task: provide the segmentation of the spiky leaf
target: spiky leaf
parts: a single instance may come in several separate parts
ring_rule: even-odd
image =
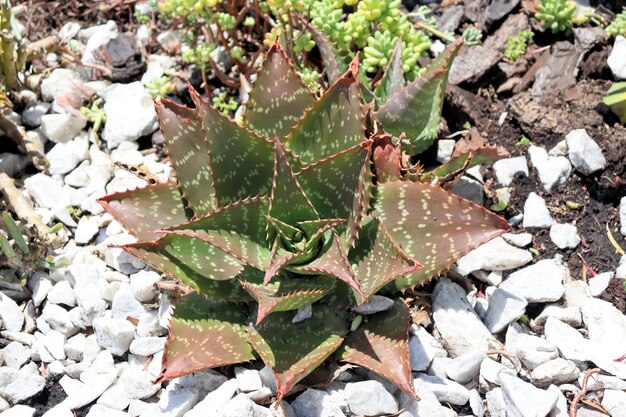
[[[345,318],[332,308],[324,305],[316,305],[313,309],[313,317],[292,325],[293,312],[279,312],[271,314],[256,328],[249,327],[249,336],[250,342],[268,367],[273,371],[276,382],[279,401],[299,381],[315,369],[340,346],[343,341],[346,330],[346,323]]]
[[[298,173],[297,177],[304,191],[322,218],[333,219],[348,219],[354,210],[355,200],[359,198],[359,193],[364,180],[362,172],[369,159],[370,142],[364,142],[351,148],[308,166]]]
[[[380,102],[384,102],[387,98],[403,88],[405,84],[404,72],[402,65],[402,38],[399,38],[390,58],[389,63],[383,75],[374,91],[375,96]]]
[[[304,163],[313,163],[363,142],[365,138],[356,70],[357,62],[351,64],[350,69],[322,96],[291,131],[285,140],[286,146]]]
[[[164,234],[156,232],[160,229],[186,221],[185,210],[180,192],[174,182],[152,184],[140,189],[126,191],[108,195],[99,200],[100,204],[125,228],[140,241],[152,241],[160,238]]]
[[[344,60],[338,47],[322,33],[319,29],[312,25],[308,25],[306,30],[310,33],[318,48],[321,56],[324,63],[324,67],[327,77],[329,83],[335,83],[348,68],[348,66]]]
[[[275,136],[284,137],[303,114],[314,102],[314,96],[299,78],[280,44],[276,42],[269,50],[255,81],[253,89],[246,104],[245,119],[247,126],[264,136],[270,138]]]
[[[330,277],[318,276],[305,277],[279,276],[274,279],[271,283],[264,285],[259,281],[258,277],[250,277],[250,274],[244,274],[241,282],[243,286],[258,303],[257,324],[261,322],[267,315],[273,312],[294,310],[302,306],[309,305],[320,299],[330,291],[334,283],[334,279]]]
[[[252,195],[263,195],[268,194],[271,188],[274,163],[274,154],[272,142],[238,125],[233,121],[216,110],[197,95],[193,95],[205,129],[213,177],[213,183],[219,204],[224,205]]]
[[[160,379],[166,380],[204,369],[254,360],[254,354],[246,336],[246,317],[239,306],[220,301],[216,301],[195,293],[187,296],[178,304],[175,310],[175,316],[171,319],[168,338],[163,357],[163,371]]]
[[[419,154],[430,146],[437,135],[445,91],[447,84],[449,69],[462,44],[462,40],[454,43],[438,56],[427,68],[425,74],[416,79],[405,87],[389,97],[376,113],[377,118],[382,124],[384,129],[394,135],[399,136],[404,133],[410,143],[408,152],[412,154]]]
[[[471,150],[453,158],[449,161],[430,171],[421,175],[421,182],[430,182],[437,177],[443,178],[447,176],[455,173],[461,170],[466,170],[474,166],[488,163],[492,163],[509,155],[504,147],[492,145],[487,145]]]
[[[396,300],[391,310],[368,316],[367,321],[361,324],[355,331],[348,334],[344,344],[338,352],[339,359],[362,367],[370,370],[394,383],[410,395],[416,397],[413,386],[409,357],[408,329],[410,322],[410,314],[408,309],[402,301]]]
[[[199,116],[196,110],[176,104],[168,100],[164,100],[160,103],[157,103],[156,108],[161,130],[164,137],[168,154],[181,188],[190,206],[197,216],[214,209],[217,203],[213,182],[207,144],[205,138],[205,133]]]
[[[294,224],[299,221],[315,220],[320,218],[315,209],[304,192],[298,180],[295,176],[285,154],[282,143],[277,140],[274,141],[275,153],[274,172],[269,214],[274,218],[289,224]]]
[[[348,258],[355,272],[358,281],[366,296],[357,296],[358,302],[363,302],[387,283],[401,276],[417,271],[421,266],[416,260],[408,256],[393,242],[385,228],[379,221],[374,219],[363,226],[355,246],[348,254]]]
[[[417,182],[396,181],[380,184],[377,188],[377,200],[375,204],[375,214],[382,223],[395,243],[405,252],[423,265],[423,269],[410,276],[397,279],[391,288],[402,289],[412,287],[424,281],[448,267],[459,258],[479,245],[509,230],[506,220],[470,202],[437,187]]]

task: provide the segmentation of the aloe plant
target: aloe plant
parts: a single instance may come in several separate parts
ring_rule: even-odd
[[[434,171],[425,172],[404,152],[425,149],[436,136],[448,69],[461,44],[456,44],[433,62],[423,76],[405,86],[400,60],[392,61],[373,102],[366,103],[359,80],[357,57],[318,100],[300,79],[280,45],[276,43],[269,50],[251,91],[241,125],[224,115],[192,90],[195,109],[183,107],[164,99],[156,107],[176,179],[104,197],[101,204],[140,241],[123,247],[126,251],[195,289],[178,303],[171,321],[161,376],[164,380],[208,368],[250,361],[260,357],[275,375],[278,400],[330,356],[374,371],[414,396],[408,352],[409,310],[397,293],[419,285],[448,268],[461,255],[509,229],[504,219],[441,188],[421,181],[444,183],[465,167],[499,157],[493,149],[481,149],[466,153]],[[390,309],[363,317],[353,310],[381,292],[395,299]],[[311,306],[312,316],[294,324],[294,310]]]

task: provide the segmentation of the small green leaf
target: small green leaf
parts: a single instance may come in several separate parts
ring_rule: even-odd
[[[158,230],[187,221],[182,198],[179,190],[174,182],[152,184],[140,189],[126,191],[105,196],[98,201],[118,222],[140,241],[153,241],[164,235]]]
[[[368,316],[368,321],[361,324],[347,336],[343,346],[337,351],[339,359],[368,369],[389,380],[413,397],[416,397],[413,386],[409,357],[408,328],[410,323],[410,314],[408,308],[398,299],[391,310]]]
[[[293,224],[299,221],[315,220],[320,218],[315,209],[304,192],[298,180],[295,176],[292,170],[284,151],[283,145],[279,140],[274,140],[275,153],[274,174],[271,195],[269,214],[272,217],[288,224]]]
[[[389,64],[374,91],[375,96],[381,103],[385,101],[387,97],[391,96],[404,87],[405,83],[404,73],[402,65],[402,38],[398,38],[398,40],[390,58]]]
[[[313,163],[350,148],[364,141],[365,137],[357,77],[357,61],[354,61],[348,71],[332,86],[325,93],[302,118],[285,139],[286,147],[305,164]]]
[[[8,232],[10,236],[15,242],[20,249],[24,254],[29,253],[29,248],[28,244],[25,240],[18,226],[9,212],[3,212],[3,220],[7,228]]]
[[[314,305],[312,317],[296,324],[292,324],[293,312],[277,312],[268,316],[257,328],[249,327],[249,339],[255,350],[274,374],[278,391],[277,398],[279,402],[291,389],[295,384],[314,370],[340,346],[344,339],[347,324],[345,318],[337,311],[329,306],[321,305]]]
[[[439,273],[469,251],[507,231],[509,226],[506,220],[468,201],[454,195],[438,187],[418,182],[397,181],[380,184],[377,188],[377,200],[375,204],[375,215],[385,227],[394,242],[408,255],[414,258],[423,265],[422,269],[413,274],[397,279],[389,289],[404,289],[413,287]]]
[[[250,361],[254,359],[254,354],[246,336],[246,326],[247,318],[238,305],[210,299],[195,293],[187,296],[177,305],[174,317],[170,321],[169,335],[165,348],[163,359],[163,370],[160,379],[167,380],[204,369]]]
[[[12,247],[10,243],[4,234],[0,234],[0,249],[2,253],[6,256],[10,263],[17,267],[23,267],[23,264]]]
[[[276,42],[272,46],[267,54],[255,81],[247,103],[244,118],[248,127],[265,137],[271,138],[275,136],[284,137],[309,107],[313,104],[315,100],[313,95],[299,78],[280,44]]]
[[[374,219],[363,225],[354,248],[349,252],[348,257],[360,285],[366,296],[357,295],[357,300],[360,304],[375,293],[387,283],[401,276],[417,271],[421,266],[416,260],[411,258],[396,246],[383,226],[379,221]]]
[[[248,274],[244,274],[241,280],[242,287],[258,302],[257,324],[264,320],[269,314],[273,312],[294,310],[300,307],[311,304],[325,296],[332,288],[335,281],[333,278],[321,276],[301,277],[285,276],[281,275],[277,277],[270,283],[264,285],[259,281],[258,277],[252,277]]]
[[[197,94],[192,94],[197,107],[205,129],[213,178],[213,184],[219,205],[225,205],[250,196],[268,194],[271,188],[274,163],[274,154],[272,142],[238,125],[232,120],[213,108]]]
[[[217,204],[207,144],[205,138],[205,132],[198,114],[197,110],[178,105],[166,99],[156,104],[156,108],[167,151],[181,188],[190,206],[197,216],[201,215],[215,208]]]

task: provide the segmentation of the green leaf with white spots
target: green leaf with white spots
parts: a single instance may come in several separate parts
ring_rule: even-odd
[[[334,231],[330,238],[326,241],[315,259],[308,263],[295,266],[289,266],[289,270],[302,274],[321,275],[326,275],[331,276],[344,282],[354,289],[358,293],[364,296],[363,292],[355,274],[351,267],[345,252],[336,233]]]
[[[416,273],[396,280],[389,288],[393,290],[400,290],[413,287],[427,280],[447,268],[459,258],[478,246],[507,231],[509,226],[506,220],[473,203],[456,196],[438,187],[416,182],[397,181],[381,184],[377,188],[377,199],[375,203],[375,215],[385,227],[394,242],[407,254],[423,265],[422,269]]]
[[[348,219],[359,205],[360,193],[364,180],[363,171],[369,162],[371,142],[364,142],[342,152],[308,166],[298,173],[297,177],[305,193],[321,217],[327,219]]]
[[[164,235],[157,230],[187,221],[183,200],[177,185],[173,182],[152,184],[140,189],[126,191],[107,195],[99,200],[100,204],[125,228],[140,241],[154,241]]]
[[[324,94],[303,117],[287,136],[285,140],[286,147],[305,164],[313,163],[350,148],[364,141],[365,137],[356,71],[357,62],[355,60],[347,72],[332,86]]]
[[[436,177],[442,178],[459,173],[461,174],[468,169],[478,165],[495,162],[510,155],[504,147],[495,145],[486,145],[469,151],[453,158],[449,161],[434,169],[425,173],[420,176],[420,181],[429,183],[436,179]]]
[[[253,350],[247,339],[247,318],[238,305],[210,299],[195,293],[187,296],[176,306],[175,314],[170,323],[169,330],[169,336],[165,347],[163,359],[163,369],[160,379],[167,380],[205,369],[251,361],[255,358]]]
[[[301,322],[292,324],[293,312],[277,312],[270,315],[258,326],[249,328],[249,339],[254,348],[264,362],[273,372],[277,388],[278,402],[293,388],[295,384],[312,372],[342,344],[346,330],[346,320],[339,312],[329,306],[321,305],[314,305],[312,317]]]
[[[348,257],[360,285],[366,296],[357,295],[357,301],[361,303],[374,294],[387,283],[401,276],[417,271],[421,266],[416,260],[410,257],[395,245],[384,226],[379,221],[374,219],[364,224],[360,231],[355,245],[349,253]]]
[[[251,196],[269,194],[272,183],[272,176],[274,165],[274,154],[272,141],[262,137],[251,131],[238,125],[233,121],[212,107],[197,95],[192,95],[195,101],[205,129],[213,179],[213,184],[219,205],[224,205]]]
[[[462,41],[457,41],[440,54],[426,69],[425,73],[406,86],[389,97],[376,113],[376,117],[381,123],[384,129],[395,136],[406,135],[409,145],[407,150],[411,154],[419,154],[428,148],[435,139],[439,129],[439,124],[450,67],[459,50],[462,45]]]
[[[196,272],[188,266],[183,264],[176,259],[169,256],[164,249],[167,241],[172,238],[168,236],[160,241],[147,243],[145,242],[126,245],[122,247],[125,251],[169,276],[185,283],[195,290],[215,298],[223,300],[236,301],[245,301],[251,298],[243,289],[237,279],[228,279],[224,280],[225,275],[217,275],[212,271],[208,270],[201,273]]]
[[[300,307],[311,304],[325,296],[333,287],[335,280],[330,277],[320,276],[300,277],[281,275],[275,277],[273,281],[265,285],[260,282],[258,277],[251,277],[250,274],[244,274],[241,283],[243,287],[258,303],[257,324],[263,321],[270,313],[274,312],[294,310]]]
[[[261,135],[269,138],[285,136],[309,107],[313,105],[315,98],[296,73],[289,59],[279,43],[274,43],[268,52],[258,74],[246,105],[244,117],[247,126]]]
[[[217,204],[215,193],[207,144],[205,138],[205,133],[197,110],[178,105],[166,99],[156,105],[157,114],[169,157],[184,195],[195,215],[199,216],[215,208]]]
[[[311,35],[317,46],[324,64],[324,68],[329,83],[335,83],[348,68],[348,66],[341,54],[340,48],[324,35],[319,29],[312,25],[308,25],[307,30]]]
[[[293,224],[298,221],[317,220],[319,217],[315,209],[304,192],[297,178],[295,177],[280,141],[274,140],[275,154],[275,164],[270,204],[269,215],[273,218],[289,224]]]
[[[404,73],[402,65],[402,38],[399,38],[390,58],[389,63],[383,75],[374,91],[374,95],[376,96],[377,102],[384,102],[386,98],[394,94],[399,91],[404,87],[405,83]]]
[[[354,331],[348,334],[342,347],[336,352],[340,360],[354,364],[370,370],[392,382],[413,397],[417,397],[413,388],[413,383],[409,357],[408,329],[410,322],[410,314],[408,309],[402,301],[396,300],[392,309],[387,311],[367,316],[367,320]]]

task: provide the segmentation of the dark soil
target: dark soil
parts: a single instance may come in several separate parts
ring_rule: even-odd
[[[48,411],[63,401],[67,396],[64,390],[58,382],[59,378],[56,378],[47,380],[45,388],[37,395],[28,399],[22,404],[35,408],[35,417],[41,417]],[[75,417],[85,417],[89,411],[92,404],[88,405],[74,411]]]

